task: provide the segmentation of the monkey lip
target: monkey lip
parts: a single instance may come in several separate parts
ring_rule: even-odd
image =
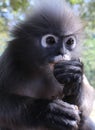
[[[71,58],[69,55],[65,54],[64,56],[60,55],[56,56],[52,58],[50,63],[53,64],[57,63],[61,61],[68,60],[72,59]]]
[[[60,55],[54,57],[54,62],[56,63],[60,61],[66,60],[70,60],[70,56],[66,54],[64,56]]]

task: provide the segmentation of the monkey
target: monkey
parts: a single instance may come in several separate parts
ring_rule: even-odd
[[[84,79],[83,65],[79,59],[79,55],[81,44],[81,39],[83,35],[83,26],[81,20],[73,12],[64,1],[60,0],[52,0],[52,4],[50,0],[35,0],[34,6],[30,12],[26,15],[24,20],[17,24],[11,32],[12,40],[10,40],[4,52],[0,58],[0,124],[1,130],[48,130],[52,129],[57,130],[95,130],[94,124],[90,121],[88,111],[90,111],[89,104],[85,103],[86,102],[91,103],[94,96],[94,90],[89,84],[85,84]]]

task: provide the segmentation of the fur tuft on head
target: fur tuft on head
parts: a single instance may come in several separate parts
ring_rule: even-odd
[[[54,30],[50,28],[54,28],[59,29],[59,27],[62,34],[63,35],[69,35],[75,33],[77,34],[77,32],[79,37],[81,33],[83,28],[82,22],[79,18],[79,17],[75,15],[71,9],[64,0],[51,0],[53,1],[49,0],[34,0],[34,4],[33,5],[30,9],[26,11],[26,15],[25,20],[23,24],[27,22],[29,23],[27,24],[32,24],[30,25],[34,27],[33,28],[37,29],[37,27],[40,31],[41,28],[47,28],[51,30]],[[19,29],[21,29],[21,25],[20,28],[19,28],[19,24],[18,27]]]
[[[27,16],[29,17],[29,18],[38,14],[40,17],[44,17],[46,21],[47,20],[48,22],[52,22],[51,21],[49,21],[49,17],[50,19],[53,18],[60,23],[62,29],[62,33],[66,33],[63,35],[66,35],[74,33],[78,33],[83,28],[83,24],[79,17],[75,15],[71,8],[68,5],[65,1],[66,0],[51,0],[53,1],[49,0],[34,0],[34,3],[32,9],[29,9],[31,10],[27,12],[29,12]]]
[[[49,33],[59,35],[57,36],[62,36],[75,35],[77,39],[77,44],[80,43],[83,36],[83,26],[82,22],[79,17],[75,15],[71,9],[64,0],[34,0],[34,3],[31,9],[27,10],[25,20],[21,23],[16,26],[13,31],[12,34],[14,38],[18,38],[19,39],[33,36],[34,37],[38,36],[38,37]],[[78,49],[76,47],[76,49],[77,54],[79,49],[79,53],[80,51],[80,50],[78,45]]]

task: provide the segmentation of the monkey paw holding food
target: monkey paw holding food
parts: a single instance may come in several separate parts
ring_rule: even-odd
[[[58,81],[59,82],[64,85],[63,93],[65,93],[65,96],[72,95],[78,95],[76,94],[80,92],[82,88],[79,86],[82,86],[83,78],[83,64],[78,60],[71,60],[67,61],[69,60],[65,60],[61,62],[60,62],[56,64],[55,63],[54,70],[54,74],[56,78]]]

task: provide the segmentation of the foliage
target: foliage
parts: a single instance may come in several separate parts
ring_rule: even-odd
[[[21,8],[23,12],[26,8],[26,6],[27,8],[29,4],[27,0],[10,0],[10,4],[12,8],[14,11],[18,11],[20,9],[21,11]]]
[[[89,29],[90,29],[92,30],[95,29],[95,0],[90,0],[90,1],[85,3],[85,2],[83,4],[81,4],[81,6],[79,8],[82,11],[80,11],[80,14],[82,17],[85,20]],[[94,31],[95,31],[95,30]]]
[[[95,85],[95,39],[89,39],[91,38],[87,39],[86,40],[84,44],[84,49],[83,53],[84,51],[83,56],[83,61],[85,66],[84,69],[85,67],[85,72],[90,82],[94,87]]]
[[[5,20],[2,18],[0,18],[0,32],[7,31],[8,27],[5,25],[7,24]]]
[[[16,11],[23,10],[23,12],[26,8],[27,6],[28,8],[29,4],[28,0],[1,0],[0,3],[0,8],[5,8],[9,7],[13,10],[11,11]]]
[[[6,32],[2,32],[1,34],[0,32],[0,56],[2,54],[6,46],[6,41],[8,41],[8,34],[7,36]]]
[[[76,4],[80,4],[83,3],[83,0],[68,0],[68,3],[69,1],[72,5]]]

